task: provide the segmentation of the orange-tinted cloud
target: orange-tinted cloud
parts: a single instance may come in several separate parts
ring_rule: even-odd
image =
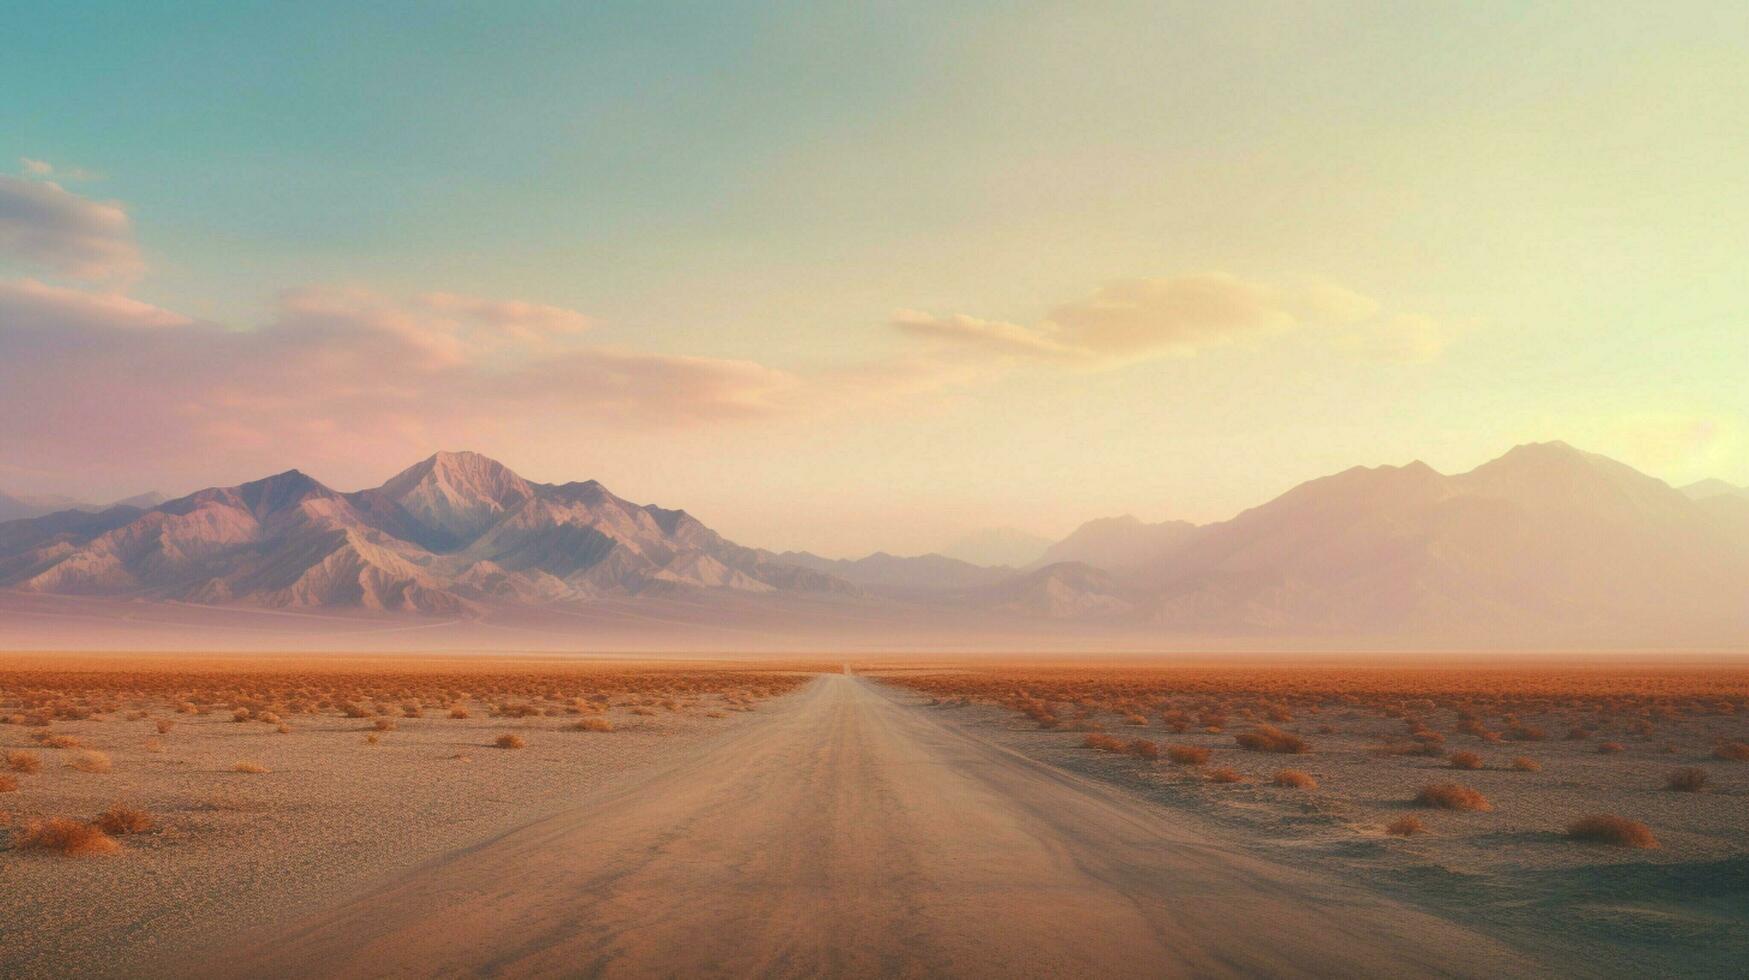
[[[1247,280],[1224,273],[1204,273],[1176,277],[1121,280],[1107,284],[1086,298],[1056,306],[1034,327],[961,315],[937,316],[907,309],[897,312],[890,322],[901,332],[933,341],[936,345],[983,351],[1002,358],[1025,358],[1108,367],[1159,356],[1190,355],[1221,346],[1254,342],[1306,326],[1341,327],[1336,344],[1367,354],[1422,361],[1437,351],[1438,326],[1425,316],[1382,318],[1377,300],[1330,282],[1306,281],[1279,285]]]
[[[482,432],[535,426],[569,431],[671,426],[776,413],[800,382],[790,374],[747,361],[657,354],[581,344],[577,334],[587,320],[573,311],[534,304],[455,297],[404,302],[359,289],[304,288],[283,293],[273,318],[261,328],[241,330],[205,323],[126,298],[25,281],[0,282],[0,412],[9,422],[0,432],[0,454],[77,467],[92,460],[236,453],[286,457],[343,444],[352,450],[401,452],[435,434],[451,440]]]

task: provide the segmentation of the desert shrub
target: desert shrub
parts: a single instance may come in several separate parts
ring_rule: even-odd
[[[380,732],[388,732],[395,731],[397,727],[397,723],[394,719],[386,717],[379,717],[374,720],[373,725],[374,730]]]
[[[67,761],[66,766],[79,772],[92,773],[109,773],[113,767],[110,757],[104,752],[93,750],[87,750],[75,754]]]
[[[1573,839],[1634,848],[1655,848],[1660,846],[1649,827],[1643,823],[1612,814],[1599,814],[1581,818],[1568,825],[1567,835]]]
[[[1666,788],[1673,791],[1686,792],[1699,792],[1705,788],[1709,779],[1708,773],[1704,769],[1697,767],[1684,767],[1671,772],[1666,779]]]
[[[1145,760],[1155,760],[1159,758],[1160,754],[1159,746],[1153,742],[1145,739],[1137,739],[1130,743],[1128,748],[1131,753]]]
[[[1419,791],[1414,800],[1419,805],[1451,810],[1488,812],[1492,810],[1492,805],[1480,792],[1472,788],[1453,783],[1439,783],[1426,785]]]
[[[465,705],[457,704],[449,708],[448,715],[451,719],[468,719],[470,716],[470,711]]]
[[[239,707],[232,712],[232,718],[233,722],[240,723],[249,721],[251,717],[251,711],[247,708]]]
[[[1171,762],[1181,765],[1192,765],[1199,766],[1205,764],[1210,756],[1210,750],[1206,747],[1194,745],[1172,745],[1167,750],[1167,757]]]
[[[1290,769],[1283,769],[1275,774],[1273,781],[1276,786],[1307,790],[1316,789],[1318,784],[1315,778],[1303,771]]]
[[[1099,732],[1087,734],[1083,741],[1084,747],[1104,752],[1115,753],[1124,753],[1127,749],[1127,745],[1122,740],[1110,735]]]
[[[600,716],[589,716],[580,719],[571,727],[575,730],[594,732],[613,732],[614,727],[610,719]],[[716,715],[722,717],[721,712]]]
[[[1478,770],[1483,768],[1484,762],[1483,758],[1477,753],[1468,751],[1459,751],[1451,754],[1448,763],[1451,768],[1463,770]]]
[[[18,790],[18,783],[17,778],[9,774],[0,774],[0,792],[12,792]]]
[[[233,765],[233,771],[240,773],[261,774],[270,772],[270,769],[260,762],[253,760],[240,760]]]
[[[169,719],[157,719],[154,724],[156,731],[161,735],[169,734],[174,727],[174,721]]]
[[[380,734],[373,731],[367,733],[365,737],[365,743],[369,745],[375,745],[380,743],[381,739]]]
[[[1618,742],[1609,741],[1599,744],[1598,751],[1601,754],[1616,754],[1625,751],[1625,746]]]
[[[41,757],[32,752],[21,750],[7,751],[5,758],[7,766],[11,771],[27,774],[36,773],[42,769]]]
[[[1262,725],[1250,731],[1235,735],[1235,742],[1248,751],[1258,751],[1289,754],[1302,754],[1311,751],[1311,745],[1299,736],[1285,732],[1270,725]]]
[[[64,734],[52,734],[44,732],[37,735],[37,742],[47,748],[56,749],[68,749],[80,747],[84,744],[77,737]]]
[[[1514,758],[1512,764],[1512,768],[1517,771],[1526,772],[1537,772],[1541,771],[1542,767],[1536,760],[1526,756],[1519,756]]]
[[[526,747],[526,741],[522,736],[512,733],[506,733],[497,737],[494,743],[498,748],[505,749],[520,749]]]
[[[155,828],[155,821],[150,814],[143,810],[116,804],[104,811],[95,821],[96,826],[109,834],[122,835],[145,832]]]
[[[1420,818],[1414,815],[1404,815],[1390,822],[1386,827],[1386,833],[1396,836],[1409,836],[1426,832],[1426,826]]]
[[[1726,760],[1735,761],[1749,761],[1749,743],[1737,742],[1723,742],[1716,747],[1714,753],[1715,757]]]
[[[57,851],[68,856],[96,856],[117,853],[121,846],[96,825],[64,816],[44,819],[27,821],[13,839],[14,847]]]
[[[1208,777],[1209,781],[1216,783],[1228,784],[1242,782],[1243,778],[1239,773],[1230,768],[1221,768],[1209,772]]]

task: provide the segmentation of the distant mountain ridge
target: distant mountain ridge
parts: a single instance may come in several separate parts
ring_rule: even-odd
[[[1022,568],[1034,564],[1053,543],[1050,539],[1009,527],[983,529],[962,537],[940,550],[939,554],[945,557],[980,566]]]
[[[729,542],[684,511],[626,502],[595,481],[537,484],[476,453],[437,453],[371,489],[341,493],[296,470],[155,504],[58,513],[0,524],[0,587],[27,593],[286,609],[356,609],[460,617],[600,610],[634,624],[678,616],[715,622],[844,624],[879,635],[883,623],[958,623],[1021,632],[1042,619],[1129,636],[1465,637],[1486,645],[1519,642],[1743,647],[1749,635],[1749,497],[1713,488],[1679,490],[1613,460],[1558,443],[1522,445],[1468,472],[1446,476],[1423,463],[1355,468],[1306,482],[1225,522],[1147,524],[1129,516],[1089,521],[1025,569],[983,566],[940,555],[827,559],[804,552],[775,553]]]
[[[1160,559],[1189,538],[1197,526],[1187,521],[1169,521],[1151,524],[1143,522],[1130,514],[1117,517],[1096,519],[1082,525],[1064,539],[1050,546],[1035,564],[1041,566],[1062,562],[1078,562],[1110,571],[1132,570]]]
[[[71,510],[94,512],[105,510],[116,506],[129,506],[145,509],[155,506],[166,499],[162,494],[155,492],[146,492],[105,505],[93,504],[63,495],[11,495],[0,492],[0,522],[43,516],[54,513]]]
[[[116,507],[88,519],[46,518],[0,525],[0,585],[52,593],[127,594],[205,603],[240,602],[290,608],[349,607],[458,615],[491,603],[540,603],[688,589],[856,594],[853,585],[726,541],[684,512],[637,505],[618,498],[593,481],[560,485],[531,483],[480,454],[443,452],[414,465],[377,488],[342,494],[294,469],[235,487],[211,488],[147,509]]]

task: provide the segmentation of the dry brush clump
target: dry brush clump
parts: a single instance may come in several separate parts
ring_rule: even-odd
[[[147,811],[114,803],[94,820],[94,824],[108,834],[120,836],[147,832],[155,828],[157,822]]]
[[[1210,749],[1202,746],[1181,744],[1170,746],[1167,750],[1167,758],[1175,764],[1189,766],[1200,766],[1206,764],[1211,754]]]
[[[1261,725],[1249,731],[1236,735],[1235,740],[1240,747],[1249,751],[1266,752],[1285,754],[1303,754],[1311,751],[1311,744],[1298,735],[1285,732],[1271,725]]]
[[[257,760],[238,760],[232,767],[233,772],[248,774],[265,774],[271,771],[267,766]]]
[[[1306,790],[1316,789],[1318,785],[1317,780],[1309,774],[1300,770],[1284,769],[1277,772],[1273,778],[1274,786]]]
[[[615,727],[610,719],[600,716],[590,716],[579,719],[571,726],[574,730],[592,732],[603,733],[615,731]]]
[[[1469,751],[1459,751],[1451,754],[1448,758],[1448,767],[1463,770],[1479,770],[1484,767],[1484,759],[1477,753]]]
[[[1116,754],[1123,754],[1127,752],[1128,746],[1122,739],[1100,732],[1086,734],[1083,741],[1084,747],[1098,751]]]
[[[86,773],[97,774],[110,773],[113,768],[113,763],[109,755],[103,752],[94,750],[86,750],[73,754],[65,764],[67,768]]]
[[[5,754],[6,767],[14,772],[25,774],[32,774],[42,771],[42,759],[35,753],[22,750],[12,750]]]
[[[1531,757],[1525,756],[1516,756],[1512,762],[1512,767],[1515,771],[1526,772],[1540,772],[1542,768],[1541,764]]]
[[[1421,787],[1413,801],[1422,806],[1459,811],[1488,812],[1494,808],[1483,794],[1473,788],[1454,783],[1436,783]]]
[[[72,856],[99,856],[118,853],[121,845],[95,824],[67,817],[51,817],[26,821],[13,836],[12,843],[15,848],[46,850]]]
[[[1703,769],[1699,767],[1684,767],[1667,774],[1665,785],[1668,790],[1682,792],[1699,792],[1707,787],[1709,780],[1709,774]]]
[[[13,792],[17,790],[19,785],[16,777],[9,774],[0,774],[0,792]]]
[[[1410,836],[1426,832],[1426,824],[1416,815],[1403,815],[1390,822],[1386,827],[1386,833],[1395,836]]]
[[[1659,843],[1649,827],[1644,823],[1612,814],[1598,814],[1580,818],[1567,826],[1567,836],[1576,840],[1608,844],[1614,846],[1645,849],[1658,847]]]
[[[1232,768],[1222,768],[1211,770],[1207,775],[1208,780],[1213,783],[1226,784],[1244,782],[1244,777]]]
[[[1714,756],[1720,759],[1732,761],[1749,761],[1749,743],[1739,742],[1722,742],[1714,749]]]
[[[494,741],[496,748],[511,750],[524,748],[528,742],[521,736],[513,733],[500,734]]]

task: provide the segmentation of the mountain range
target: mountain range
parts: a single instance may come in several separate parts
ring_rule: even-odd
[[[565,615],[610,607],[628,616],[748,617],[853,623],[876,636],[894,624],[927,621],[965,630],[1089,629],[1135,637],[1137,642],[1176,636],[1460,637],[1491,645],[1527,642],[1741,647],[1749,636],[1749,491],[1711,482],[1679,490],[1616,461],[1555,442],[1519,447],[1467,473],[1446,476],[1421,463],[1353,469],[1305,483],[1228,521],[1199,525],[1122,517],[1091,520],[1024,567],[981,564],[941,555],[825,559],[805,552],[776,553],[730,542],[684,511],[628,502],[595,482],[536,483],[475,452],[438,452],[373,489],[339,492],[296,470],[166,501],[138,500],[100,510],[70,509],[0,523],[0,590],[24,596],[75,596],[225,608],[374,612],[506,622],[532,610]]]
[[[10,495],[0,491],[0,522],[47,515],[68,510],[101,511],[116,506],[130,506],[143,509],[153,507],[168,499],[157,492],[144,493],[108,504],[94,504],[63,495]]]

